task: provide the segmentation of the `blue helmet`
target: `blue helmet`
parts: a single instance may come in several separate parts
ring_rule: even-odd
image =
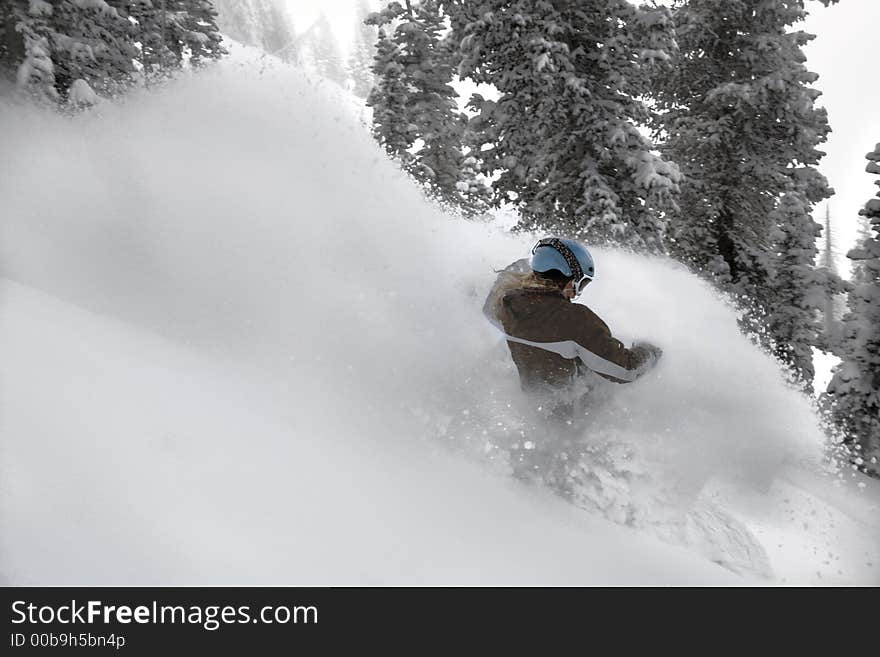
[[[540,273],[556,270],[573,279],[576,294],[580,293],[584,284],[595,277],[595,269],[593,259],[590,253],[585,246],[575,240],[550,237],[541,240],[533,247],[532,252],[531,267],[533,271]]]

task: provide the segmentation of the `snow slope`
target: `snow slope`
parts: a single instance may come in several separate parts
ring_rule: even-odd
[[[238,57],[217,69],[76,118],[30,114],[0,104],[0,272],[4,276],[0,352],[2,575],[14,583],[742,583],[731,571],[775,581],[878,583],[876,501],[852,485],[830,489],[823,477],[822,438],[807,398],[787,388],[775,364],[738,333],[732,311],[700,282],[671,262],[597,249],[598,277],[584,299],[624,338],[649,337],[665,348],[663,364],[635,385],[599,387],[579,436],[594,456],[576,464],[571,504],[507,477],[504,448],[528,437],[551,450],[556,437],[543,430],[528,400],[522,399],[503,344],[479,310],[497,269],[527,253],[532,239],[444,216],[386,159],[354,118],[343,93],[287,69]],[[805,517],[821,503],[821,517]]]
[[[390,450],[378,426],[362,426],[359,418],[336,413],[324,418],[295,402],[282,390],[269,388],[222,368],[188,348],[108,318],[95,315],[23,286],[3,283],[3,425],[2,570],[6,583],[25,584],[392,584],[733,583],[737,580],[712,564],[578,512],[547,495],[536,496],[445,455],[400,440]]]

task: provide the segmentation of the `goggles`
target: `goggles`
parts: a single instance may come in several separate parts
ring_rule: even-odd
[[[585,275],[582,278],[574,283],[574,288],[575,296],[579,296],[583,290],[586,285],[592,280],[592,277]]]

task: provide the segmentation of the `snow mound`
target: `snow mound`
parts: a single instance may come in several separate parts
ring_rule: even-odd
[[[580,512],[576,516],[481,468],[433,451],[441,444],[507,472],[506,452],[528,437],[550,453],[557,437],[543,430],[528,399],[522,398],[504,344],[479,312],[494,271],[527,253],[532,239],[450,217],[431,205],[378,149],[339,90],[284,67],[243,57],[193,77],[69,119],[0,105],[0,138],[6,155],[0,163],[0,274],[83,310],[79,311],[7,284],[7,312],[2,389],[4,469],[3,511],[6,576],[15,581],[55,582],[562,583],[656,581],[679,553]],[[583,299],[623,338],[650,338],[666,351],[661,366],[631,386],[599,386],[580,432],[585,450],[577,465],[590,472],[567,479],[565,494],[577,504],[694,549],[736,571],[767,576],[766,555],[739,558],[754,551],[753,537],[736,528],[725,546],[712,536],[731,534],[725,515],[707,501],[707,485],[731,485],[762,494],[785,467],[819,467],[823,440],[808,399],[787,387],[775,363],[738,334],[733,313],[710,289],[671,261],[597,248],[598,278]],[[69,568],[39,544],[53,524],[78,548]],[[559,569],[544,563],[529,572],[528,545],[547,553],[562,549]],[[623,535],[633,541],[632,564],[611,567]],[[694,558],[693,577],[714,579],[717,570]],[[654,563],[624,574],[646,552]],[[687,581],[683,567],[670,571],[673,581]]]

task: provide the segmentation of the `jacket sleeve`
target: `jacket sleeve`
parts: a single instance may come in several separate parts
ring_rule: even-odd
[[[612,335],[606,323],[586,307],[578,304],[571,304],[576,314],[577,327],[575,341],[579,347],[579,357],[585,366],[604,377],[615,382],[624,383],[634,381],[653,365],[657,357],[655,353],[643,346],[626,347]]]

